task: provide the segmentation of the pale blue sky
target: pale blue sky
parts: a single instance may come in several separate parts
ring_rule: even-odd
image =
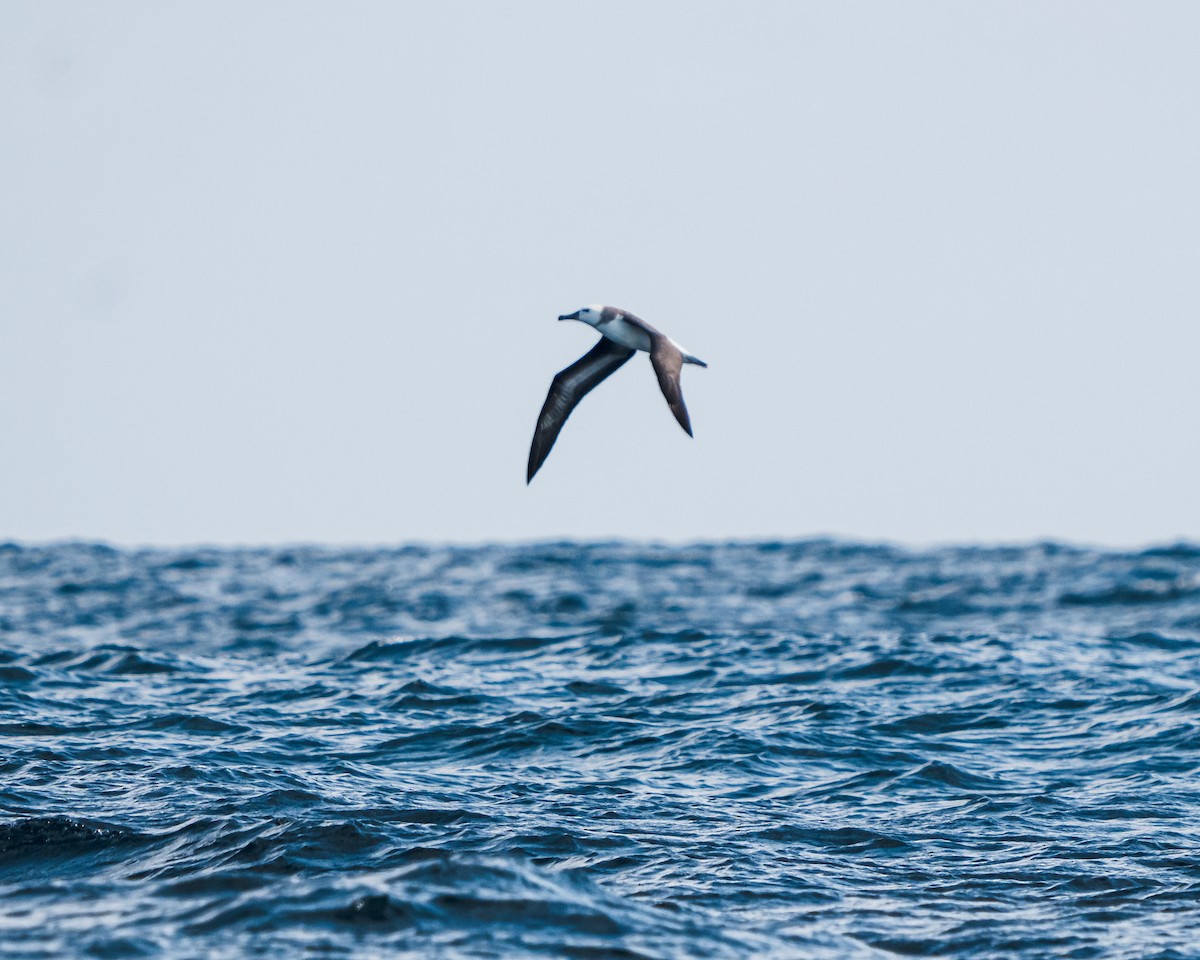
[[[833,534],[914,541],[1053,537],[1122,544],[1200,535],[1200,5],[1193,3],[334,3],[7,3],[0,20],[0,538],[98,537],[126,543],[465,540],[582,536],[693,538]],[[531,488],[523,476],[533,426],[552,375],[591,347],[595,333],[554,317],[594,301],[634,310],[711,364],[683,371],[695,441],[676,426],[641,355],[581,404]]]

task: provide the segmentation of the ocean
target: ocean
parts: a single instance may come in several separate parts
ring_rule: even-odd
[[[820,540],[790,543],[552,543],[471,547],[118,549],[101,544],[0,545],[0,955],[16,957],[403,957],[1200,958],[1200,547],[1182,544],[1127,553],[1052,544],[921,549]]]

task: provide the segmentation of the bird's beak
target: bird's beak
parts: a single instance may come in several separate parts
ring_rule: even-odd
[[[558,318],[559,321],[570,320],[579,320],[579,311],[573,312],[575,313],[564,315],[560,315]]]

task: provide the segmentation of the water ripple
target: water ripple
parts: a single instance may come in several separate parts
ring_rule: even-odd
[[[123,550],[92,544],[0,545],[0,875],[5,955],[110,957],[292,955],[692,957],[1187,957],[1200,939],[1200,727],[1200,548],[1186,543],[1126,554],[1054,545],[929,550],[815,541],[798,543],[658,545],[557,543],[512,547]]]

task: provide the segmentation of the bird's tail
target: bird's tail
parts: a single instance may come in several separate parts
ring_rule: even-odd
[[[682,354],[683,363],[688,364],[692,364],[707,368],[707,363],[694,356],[687,353]]]

